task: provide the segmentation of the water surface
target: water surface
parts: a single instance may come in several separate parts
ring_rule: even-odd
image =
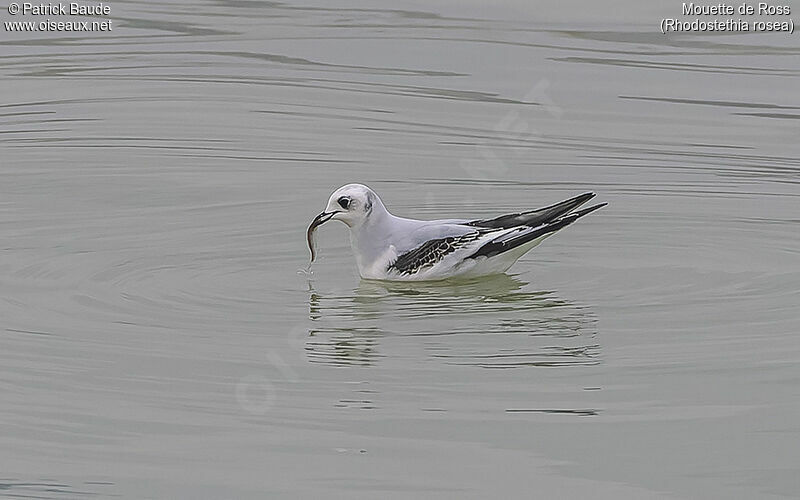
[[[798,89],[800,73],[796,35],[662,36],[657,20],[680,8],[619,1],[605,9],[573,2],[557,6],[454,4],[227,2],[150,4],[118,1],[112,4],[112,33],[2,33],[0,40],[0,228],[2,236],[0,267],[0,496],[11,498],[257,498],[272,497],[397,498],[575,497],[616,498],[792,498],[800,494],[800,323]],[[296,271],[307,264],[304,229],[337,186],[356,181],[371,185],[395,214],[423,218],[483,216],[545,205],[591,189],[611,205],[553,237],[504,275],[474,282],[419,285],[359,281],[343,225],[320,228],[321,255],[310,278]]]

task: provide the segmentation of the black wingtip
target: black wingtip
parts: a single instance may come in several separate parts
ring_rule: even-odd
[[[485,228],[510,228],[520,226],[538,227],[540,225],[556,221],[560,218],[565,217],[574,213],[573,211],[597,195],[593,192],[586,192],[566,200],[544,207],[524,212],[501,215],[501,216],[489,219],[481,219],[467,222],[466,225]]]
[[[576,201],[580,200],[581,203],[584,203],[589,200],[595,197],[597,193],[591,192],[586,192],[582,194],[575,197],[571,200],[567,200],[569,201],[573,201],[572,200]]]
[[[588,214],[594,211],[604,207],[608,205],[608,203],[604,202],[584,209],[575,211],[569,214],[571,216],[575,215],[577,219],[578,218]]]
[[[563,206],[568,209],[563,215],[574,213],[573,210],[578,207],[584,204],[595,197],[597,193],[591,192],[586,192],[572,198],[559,203],[553,206]]]

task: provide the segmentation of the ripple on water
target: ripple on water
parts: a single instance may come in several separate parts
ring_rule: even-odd
[[[92,498],[109,493],[107,486],[113,486],[114,483],[103,481],[84,481],[81,486],[75,486],[43,478],[27,481],[23,481],[13,478],[0,478],[0,490],[9,498],[34,498],[38,499],[75,498]]]
[[[310,361],[340,365],[368,365],[380,362],[380,343],[392,343],[393,358],[421,342],[425,345],[427,359],[447,364],[467,365],[485,368],[502,368],[572,366],[594,365],[600,362],[600,346],[597,340],[596,317],[590,308],[558,297],[553,291],[525,291],[528,283],[506,274],[486,279],[466,282],[406,283],[363,281],[352,291],[327,294],[312,289],[309,302],[309,315],[312,322],[305,348]]]

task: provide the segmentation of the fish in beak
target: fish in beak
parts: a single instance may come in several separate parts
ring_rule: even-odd
[[[316,255],[316,241],[314,237],[316,229],[321,225],[331,219],[336,214],[340,212],[334,211],[332,212],[323,212],[316,216],[307,229],[307,240],[310,252],[310,258],[309,267],[314,262]]]

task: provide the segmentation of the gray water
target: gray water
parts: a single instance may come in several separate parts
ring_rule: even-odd
[[[542,6],[520,1],[484,7],[477,2],[310,2],[112,2],[112,33],[1,33],[0,80],[0,496],[7,498],[600,498],[784,498],[800,496],[800,249],[799,60],[797,34],[661,35],[657,20],[678,13],[681,4],[567,2]],[[344,225],[326,224],[320,231],[321,254],[311,277],[297,272],[308,264],[304,230],[335,188],[350,182],[367,183],[397,215],[426,218],[482,216],[541,206],[590,190],[610,205],[546,241],[502,276],[469,283],[415,285],[359,281]]]

